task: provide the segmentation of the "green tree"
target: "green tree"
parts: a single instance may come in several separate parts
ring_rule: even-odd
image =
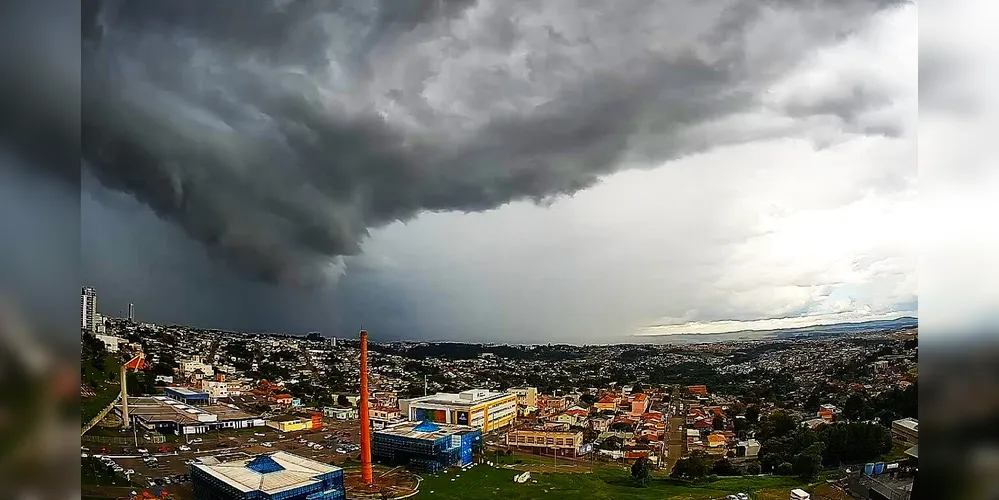
[[[593,405],[597,400],[596,395],[591,393],[585,393],[581,395],[580,400],[583,403],[587,406]]]
[[[336,399],[337,405],[343,407],[347,407],[351,406],[350,402],[346,395],[342,394],[339,394]]]
[[[713,465],[710,472],[720,476],[735,476],[740,475],[740,471],[728,459],[724,458],[723,459],[716,461]]]
[[[638,394],[643,393],[646,391],[645,390],[641,383],[637,383],[633,385],[632,394]]]
[[[788,476],[793,475],[794,471],[793,465],[789,462],[781,462],[775,469],[775,474],[783,476]]]
[[[708,475],[713,465],[705,452],[699,450],[692,453],[687,457],[678,460],[673,469],[671,476],[675,478],[696,479],[700,479]]]
[[[848,420],[856,422],[863,420],[867,411],[867,402],[861,394],[854,392],[847,399],[844,405],[843,414]]]
[[[761,413],[759,407],[755,405],[751,405],[746,408],[745,415],[747,422],[751,424],[755,424],[759,422],[759,418]]]
[[[773,412],[770,416],[768,420],[772,427],[772,432],[774,436],[779,437],[785,436],[798,427],[798,422],[789,414],[783,411],[778,410]]]
[[[652,468],[652,463],[647,457],[641,457],[632,465],[631,470],[632,479],[638,484],[643,487],[647,487],[649,484]]]
[[[761,465],[757,462],[750,462],[746,467],[746,475],[757,475],[761,474],[762,470]]]
[[[822,463],[822,453],[826,446],[821,442],[817,442],[796,455],[793,460],[793,472],[804,480],[813,480],[821,469]]]

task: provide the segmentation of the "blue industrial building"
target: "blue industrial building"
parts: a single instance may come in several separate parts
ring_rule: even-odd
[[[424,472],[433,473],[454,466],[462,466],[471,463],[474,454],[482,445],[481,431],[473,427],[460,425],[440,424],[425,421],[421,423],[410,422],[393,426],[374,432],[372,443],[372,453],[374,460],[391,465],[405,465]]]
[[[343,469],[282,451],[278,451],[246,459],[214,464],[199,463],[193,464],[191,474],[195,499],[201,500],[344,500],[345,496]]]

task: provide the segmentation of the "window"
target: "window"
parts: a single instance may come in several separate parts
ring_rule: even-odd
[[[570,447],[574,445],[574,440],[573,438],[569,438],[565,440],[565,445]]]

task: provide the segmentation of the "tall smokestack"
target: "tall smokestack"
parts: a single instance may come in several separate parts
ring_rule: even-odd
[[[360,330],[360,396],[361,446],[362,480],[367,484],[373,484],[373,477],[371,451],[370,421],[369,412],[368,389],[367,346],[367,339],[368,335],[365,330]]]

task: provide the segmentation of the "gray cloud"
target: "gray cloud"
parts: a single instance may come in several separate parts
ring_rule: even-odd
[[[271,283],[315,283],[338,274],[342,256],[358,254],[368,230],[427,211],[482,211],[521,199],[541,201],[583,189],[625,165],[663,161],[718,145],[686,138],[688,129],[755,107],[761,89],[814,50],[860,27],[871,14],[897,2],[843,0],[822,2],[631,2],[621,5],[598,2],[417,2],[279,1],[246,3],[238,9],[196,2],[85,2],[82,74],[82,156],[95,177],[111,189],[129,193],[243,273]],[[852,108],[867,106],[862,96],[837,103],[836,113],[849,119]],[[794,29],[795,44],[773,37],[775,21]]]

